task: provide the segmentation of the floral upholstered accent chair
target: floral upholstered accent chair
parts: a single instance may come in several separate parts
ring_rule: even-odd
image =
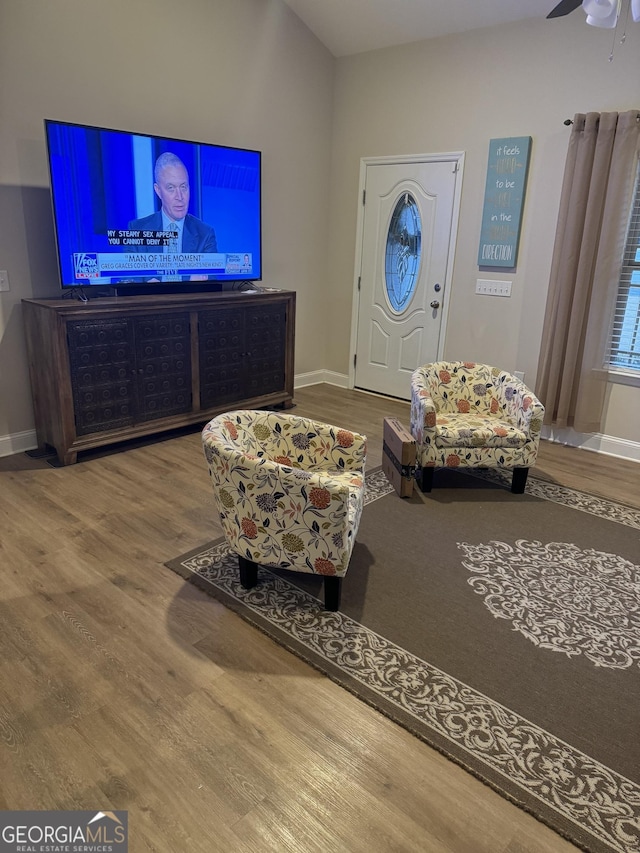
[[[207,424],[202,433],[203,446],[222,527],[230,549],[238,555],[241,584],[248,589],[256,584],[258,566],[275,567],[324,576],[325,608],[337,611],[340,603],[341,581],[347,571],[363,507],[366,438],[349,430],[287,414],[252,410],[237,410],[219,415]]]
[[[535,464],[545,408],[524,383],[506,371],[487,365],[470,362],[450,362],[442,361],[418,367],[411,377],[411,432],[417,444],[417,480],[423,492],[431,491],[435,467],[469,467],[504,468],[513,470],[511,492],[524,493],[529,467]]]

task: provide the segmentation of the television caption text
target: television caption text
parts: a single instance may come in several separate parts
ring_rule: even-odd
[[[178,233],[173,231],[139,230],[111,230],[106,231],[109,244],[115,246],[168,246],[178,237]]]

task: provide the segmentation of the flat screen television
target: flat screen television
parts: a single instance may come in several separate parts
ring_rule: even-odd
[[[259,151],[56,121],[46,119],[45,126],[58,260],[62,288],[112,288],[114,293],[169,292],[222,289],[225,282],[254,282],[262,279],[261,222],[261,155]]]

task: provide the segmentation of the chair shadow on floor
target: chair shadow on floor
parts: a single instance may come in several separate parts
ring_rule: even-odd
[[[325,613],[330,618],[324,606],[324,580],[322,576],[280,569],[259,568],[257,586],[248,591],[242,590],[236,558],[231,554],[234,576],[234,596],[228,594],[202,576],[189,575],[172,599],[167,610],[166,623],[170,634],[181,646],[197,655],[205,654],[222,667],[231,666],[236,669],[254,671],[254,667],[248,665],[242,655],[232,655],[233,663],[229,662],[228,620],[239,616],[268,635],[274,628],[265,629],[261,622],[269,621],[267,613],[261,616],[259,604],[254,611],[243,603],[244,596],[256,590],[259,596],[264,590],[260,586],[268,584],[277,590],[279,583],[303,592],[303,600],[298,601],[294,593],[294,605],[287,601],[286,608],[294,607],[302,611],[303,623]],[[353,548],[349,570],[343,580],[343,596],[349,603],[349,618],[357,622],[361,616],[366,598],[373,557],[366,545],[357,541]],[[190,631],[185,631],[185,621],[206,624],[207,635],[194,643],[189,640]],[[264,658],[259,672],[278,674],[283,670],[278,666],[272,668],[273,658]]]

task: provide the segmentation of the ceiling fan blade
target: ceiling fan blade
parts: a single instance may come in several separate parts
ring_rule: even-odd
[[[565,16],[581,6],[581,0],[561,0],[547,16],[548,19]]]

